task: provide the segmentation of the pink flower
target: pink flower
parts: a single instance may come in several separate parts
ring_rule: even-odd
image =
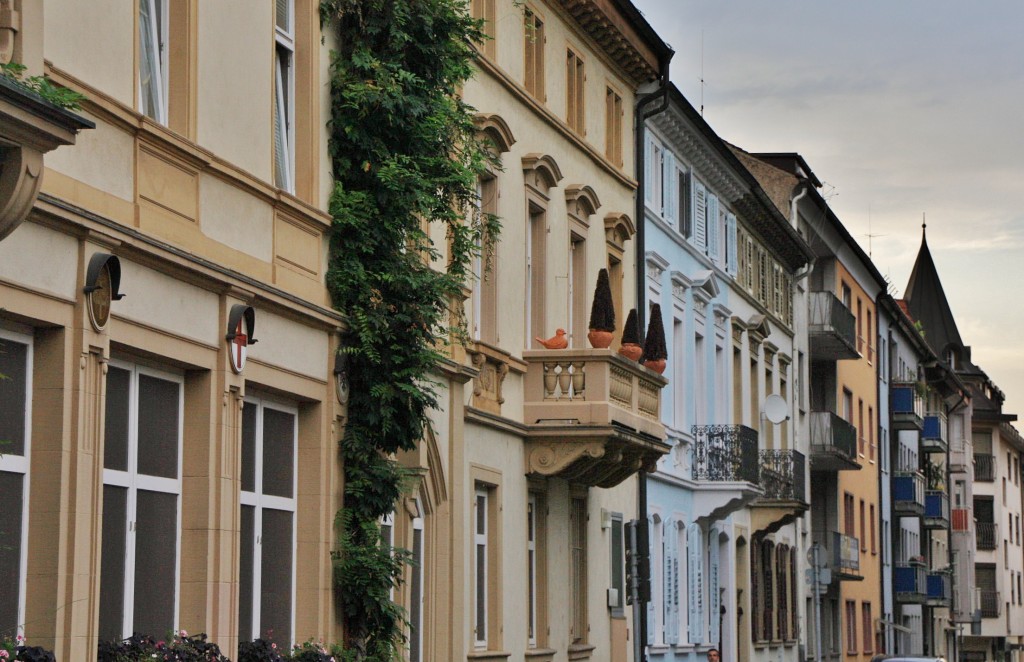
[[[25,642],[25,637],[21,634],[16,635],[16,640],[19,644]]]
[[[185,638],[188,637],[188,634],[186,630],[183,629],[179,631],[179,635],[181,638]]]
[[[1,649],[0,650],[0,658],[4,659],[8,659],[9,658],[9,654],[7,650]]]

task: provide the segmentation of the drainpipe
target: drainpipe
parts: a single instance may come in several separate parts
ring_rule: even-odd
[[[636,263],[635,267],[638,326],[641,333],[646,333],[645,218],[645,129],[647,119],[667,110],[669,102],[668,93],[670,56],[660,63],[659,86],[657,90],[642,97],[637,103],[634,114],[635,158],[634,167],[636,171],[637,190],[635,197],[635,214],[636,232],[635,237]],[[639,662],[647,662],[646,646],[648,637],[646,617],[647,612],[645,603],[638,600],[634,607],[634,628],[636,635],[635,659]],[[638,519],[646,519],[648,507],[647,496],[647,479],[642,470],[638,477],[638,497],[637,501]],[[639,542],[649,550],[650,538]],[[648,106],[660,100],[660,105],[647,111]]]
[[[808,188],[810,184],[805,183],[799,194],[792,198],[791,203],[791,225],[798,230],[798,222],[799,218],[798,209],[798,204],[804,197],[808,195]],[[794,276],[794,284],[809,276],[813,271],[816,262],[812,259],[803,270]]]

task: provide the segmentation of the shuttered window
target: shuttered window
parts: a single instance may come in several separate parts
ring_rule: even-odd
[[[571,610],[570,635],[573,644],[586,643],[588,626],[587,613],[587,547],[586,542],[587,500],[583,497],[572,497],[570,504],[569,532],[570,554]]]
[[[543,21],[531,9],[524,9],[525,39],[524,43],[525,61],[525,85],[527,92],[542,102],[546,100],[544,80],[544,52],[545,38]]]
[[[568,48],[566,52],[566,120],[570,128],[579,135],[585,135],[585,69],[583,60],[573,49]]]
[[[496,53],[495,30],[495,0],[472,0],[471,5],[472,18],[483,20],[482,31],[486,37],[478,46],[485,56],[493,59]]]
[[[4,596],[0,603],[0,631],[11,637],[24,633],[27,561],[28,501],[31,416],[32,337],[0,330],[0,408],[0,517],[0,595]]]
[[[622,138],[623,112],[622,97],[610,87],[606,87],[606,96],[605,120],[606,128],[606,157],[615,165],[620,167],[623,163]]]

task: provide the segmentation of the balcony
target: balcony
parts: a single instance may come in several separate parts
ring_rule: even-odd
[[[967,508],[952,508],[952,514],[951,527],[954,532],[970,532],[970,525],[972,521],[972,516],[971,509]]]
[[[810,292],[809,301],[809,329],[810,351],[812,360],[827,360],[831,361],[861,358],[857,348],[857,339],[855,331],[855,317],[837,297],[830,292]]]
[[[825,551],[825,557],[832,570],[834,579],[859,581],[864,579],[860,574],[859,564],[860,544],[857,538],[833,531],[822,534],[815,533],[813,537],[815,543],[819,544]]]
[[[894,592],[897,601],[902,603],[917,604],[923,603],[927,598],[927,574],[923,565],[915,564],[899,564],[894,567]]]
[[[971,463],[972,458],[967,451],[967,443],[962,437],[950,439],[950,448],[948,458],[948,465],[950,473],[966,473],[968,467]]]
[[[916,471],[897,471],[894,476],[892,486],[892,494],[894,505],[894,512],[900,515],[923,515],[925,511],[925,480],[923,475]]]
[[[980,609],[982,618],[998,618],[1001,613],[1001,604],[1000,593],[994,590],[980,589],[979,593],[980,599]]]
[[[931,453],[946,453],[948,449],[947,421],[946,416],[943,412],[928,412],[925,416],[920,440],[921,448],[924,452]]]
[[[564,350],[527,350],[522,353],[527,366],[524,382],[523,411],[528,430],[525,450],[527,473],[560,477],[581,485],[612,488],[640,470],[653,471],[660,456],[669,451],[660,417],[660,393],[667,379],[607,349],[568,349]]]
[[[915,382],[894,382],[890,389],[890,395],[893,426],[896,430],[905,429],[922,429],[924,413],[924,401],[918,393]]]
[[[760,451],[760,469],[761,484],[764,494],[752,504],[751,516],[752,520],[751,525],[756,534],[765,535],[775,532],[801,515],[808,509],[805,475],[806,471],[806,460],[804,454],[792,449],[765,449]]]
[[[925,604],[934,607],[949,607],[951,602],[952,594],[952,579],[949,574],[936,572],[932,572],[927,574],[927,596]]]
[[[950,523],[949,510],[949,497],[944,491],[930,490],[925,492],[925,500],[924,525],[926,529],[944,529],[948,528]]]
[[[820,471],[860,470],[861,466],[857,460],[857,431],[852,425],[833,412],[811,412],[810,427],[811,453],[811,471]]]
[[[758,485],[762,479],[758,459],[759,436],[757,430],[741,425],[704,425],[693,427],[691,431],[694,439],[690,456],[691,478],[703,485],[693,493],[694,518],[701,522],[721,519],[747,505],[759,496]]]
[[[974,477],[976,481],[991,482],[995,480],[995,464],[994,455],[974,453],[973,457],[974,461]]]
[[[978,550],[989,551],[997,550],[998,534],[998,527],[996,523],[992,522],[982,522],[980,521],[975,523],[976,527],[976,546]]]

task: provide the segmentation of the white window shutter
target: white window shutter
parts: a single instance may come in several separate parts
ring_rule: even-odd
[[[702,558],[703,543],[701,530],[699,525],[691,522],[687,531],[689,590],[689,626],[690,643],[698,644],[703,642],[703,612],[704,582]]]
[[[652,594],[652,599],[647,602],[647,644],[652,646],[655,642],[655,635],[656,623],[654,599]],[[654,522],[652,517],[648,517],[648,524],[651,566],[653,572],[657,558],[655,551],[657,546],[653,535],[655,530]]]
[[[666,639],[667,643],[674,645],[679,642],[679,618],[678,599],[679,569],[678,530],[676,520],[671,520],[666,530],[669,542],[669,557],[670,579],[667,585],[667,620]]]
[[[710,620],[709,635],[710,642],[718,642],[720,637],[719,629],[720,621],[720,603],[719,580],[720,558],[719,534],[717,529],[712,529],[709,538],[709,567],[708,578],[709,606],[708,611]]]
[[[654,141],[648,132],[646,139],[644,166],[645,188],[644,194],[646,203],[653,208],[653,202],[654,180],[653,175],[654,169],[653,165],[655,157],[654,148]]]
[[[663,618],[663,641],[669,642],[671,630],[671,567],[671,541],[670,530],[673,525],[672,520],[668,519],[663,524],[663,539],[662,578],[662,603],[657,607],[662,610]]]
[[[691,176],[693,211],[692,217],[693,221],[693,233],[694,243],[699,250],[705,251],[707,242],[706,221],[707,202],[706,195],[706,190],[704,185]]]
[[[717,262],[719,259],[719,201],[716,195],[707,194],[707,232],[708,236],[707,243],[707,255]]]
[[[729,274],[736,276],[738,272],[737,228],[737,220],[734,214],[729,213],[727,216],[727,265]]]
[[[675,159],[673,154],[666,150],[664,153],[662,172],[662,183],[664,194],[665,205],[662,216],[674,226],[677,218],[678,218],[677,205],[678,196],[674,179],[675,167]]]

